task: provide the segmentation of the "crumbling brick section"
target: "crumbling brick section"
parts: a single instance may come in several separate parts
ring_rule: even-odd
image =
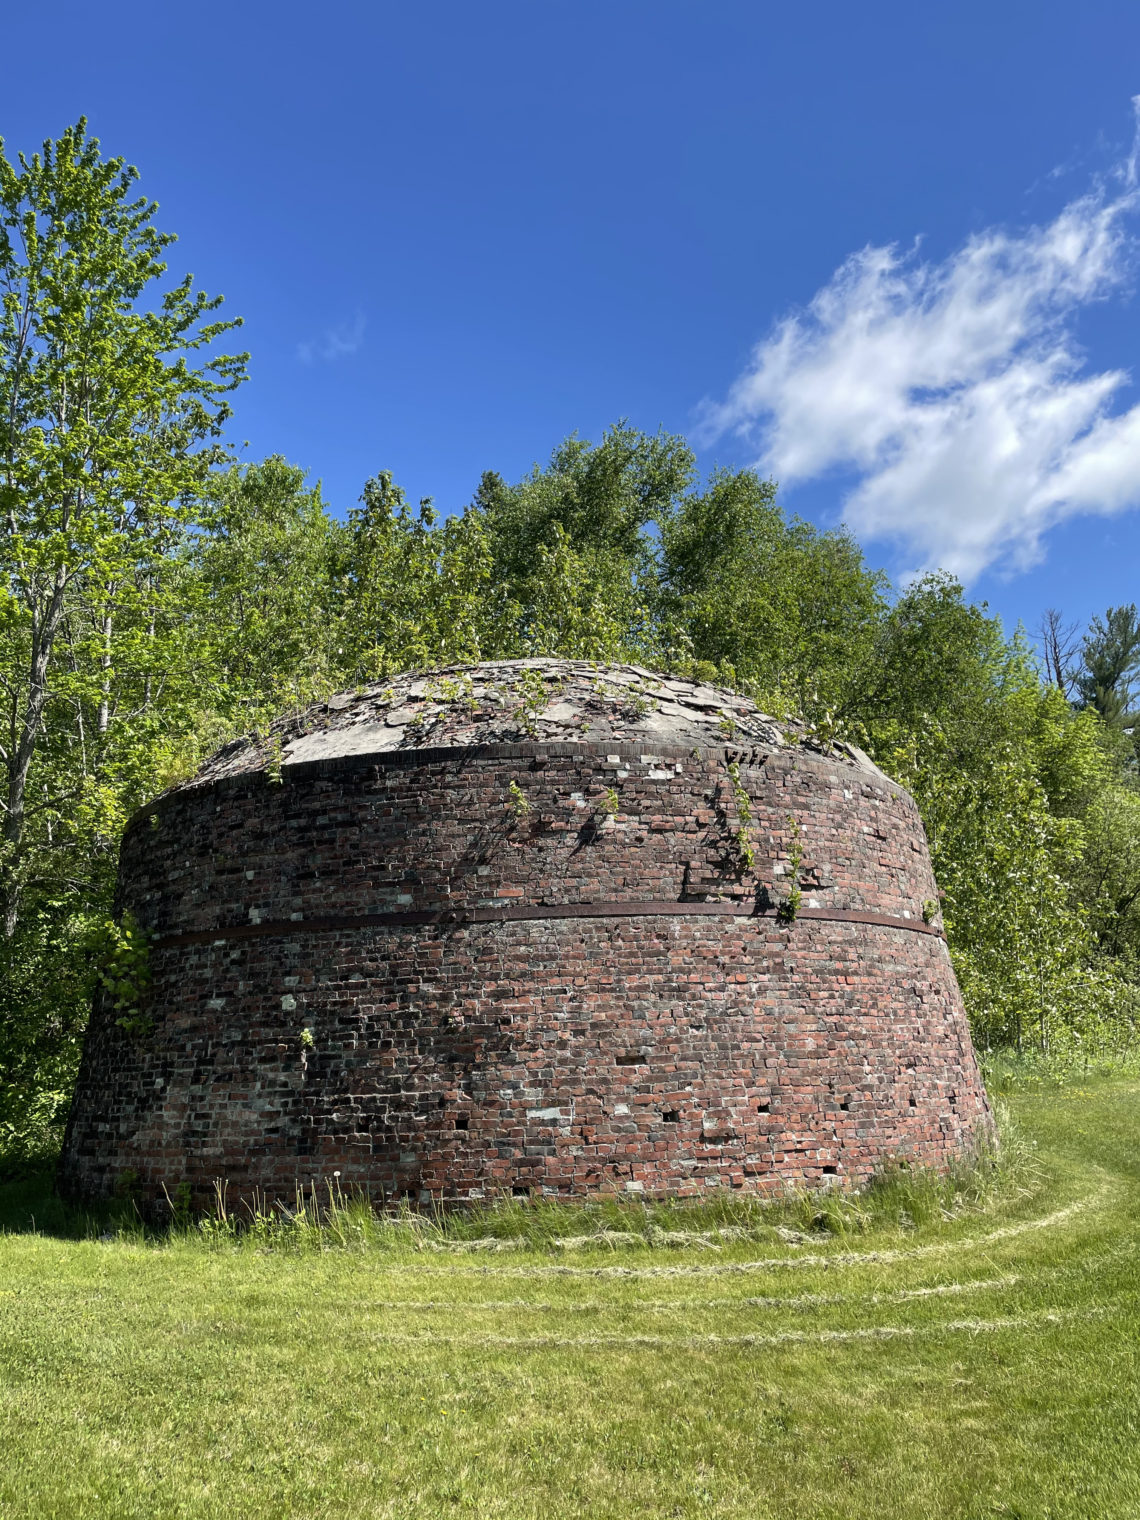
[[[296,1185],[335,1177],[380,1199],[465,1200],[527,1192],[569,1196],[608,1191],[690,1196],[863,1181],[893,1157],[943,1167],[973,1151],[992,1127],[945,941],[931,917],[936,892],[921,824],[909,795],[870,765],[794,745],[652,746],[611,737],[558,743],[538,737],[521,742],[337,754],[207,778],[169,793],[133,820],[122,847],[119,901],[152,935],[150,987],[130,1030],[97,1000],[60,1169],[69,1196],[107,1196],[127,1177],[145,1200],[186,1183],[202,1199],[224,1178],[231,1196],[292,1196]]]

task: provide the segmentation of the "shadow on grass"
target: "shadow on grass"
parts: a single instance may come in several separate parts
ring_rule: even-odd
[[[37,1233],[64,1239],[84,1239],[114,1229],[123,1221],[123,1207],[118,1203],[86,1209],[76,1208],[64,1202],[54,1191],[54,1165],[37,1165],[10,1171],[7,1176],[0,1177],[0,1233]]]

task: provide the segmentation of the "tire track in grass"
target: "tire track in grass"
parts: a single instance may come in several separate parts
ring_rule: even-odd
[[[666,1312],[689,1310],[751,1308],[774,1309],[805,1309],[853,1304],[889,1304],[1010,1287],[1024,1280],[1019,1273],[998,1278],[870,1294],[809,1294],[792,1297],[767,1297],[755,1296],[708,1298],[691,1297],[687,1298],[621,1301],[598,1299],[561,1303],[520,1298],[482,1301],[430,1300],[355,1300],[342,1305],[348,1308],[367,1308],[389,1312],[502,1312],[521,1310],[539,1313]]]
[[[946,1321],[920,1326],[883,1326],[813,1331],[791,1331],[730,1335],[707,1333],[687,1335],[603,1334],[584,1336],[535,1335],[530,1336],[441,1334],[435,1333],[374,1333],[365,1338],[373,1344],[396,1345],[431,1344],[450,1348],[538,1350],[555,1349],[659,1349],[668,1350],[731,1347],[764,1349],[790,1345],[808,1345],[900,1339],[924,1339],[944,1334],[984,1335],[1054,1326],[1104,1317],[1110,1306],[1105,1305],[1081,1310],[1046,1310],[1022,1316],[1007,1316],[987,1320],[975,1318]]]
[[[1039,1230],[1052,1229],[1100,1203],[1114,1188],[1106,1181],[1094,1192],[1044,1216],[995,1229],[983,1235],[907,1248],[892,1248],[863,1252],[808,1253],[796,1256],[758,1258],[750,1261],[694,1265],[670,1265],[639,1267],[617,1266],[573,1266],[561,1264],[523,1266],[438,1264],[419,1262],[393,1263],[385,1266],[386,1271],[424,1276],[469,1277],[568,1277],[629,1279],[707,1277],[791,1269],[818,1268],[823,1270],[862,1265],[883,1265],[942,1256],[991,1246]]]
[[[790,1296],[746,1295],[727,1297],[700,1296],[618,1300],[602,1298],[559,1301],[515,1298],[488,1300],[424,1299],[351,1299],[339,1301],[341,1309],[370,1309],[388,1312],[503,1312],[521,1310],[539,1313],[660,1312],[746,1308],[803,1310],[822,1307],[888,1305],[988,1291],[1001,1291],[1030,1280],[1038,1286],[1046,1279],[1056,1283],[1072,1276],[1087,1279],[1092,1272],[1136,1251],[1136,1241],[1130,1232],[1109,1249],[1090,1256],[1082,1256],[1077,1262],[1035,1271],[1030,1279],[1020,1272],[993,1277],[891,1290],[856,1293],[812,1293]]]
[[[459,1349],[539,1351],[565,1349],[679,1350],[709,1348],[755,1349],[932,1338],[942,1335],[990,1335],[1008,1332],[1027,1334],[1067,1323],[1094,1320],[1110,1311],[1106,1304],[1065,1307],[1054,1304],[1020,1314],[938,1320],[917,1324],[861,1324],[815,1329],[776,1329],[728,1333],[697,1331],[662,1334],[628,1330],[602,1330],[589,1334],[464,1332],[364,1332],[365,1342],[399,1345],[421,1343]],[[847,1308],[861,1315],[889,1306],[930,1303],[970,1294],[1003,1294],[1031,1280],[1024,1272],[1011,1272],[977,1279],[862,1293],[810,1293],[791,1296],[687,1296],[674,1298],[616,1299],[607,1296],[563,1303],[517,1297],[474,1301],[393,1299],[358,1302],[358,1307],[382,1312],[411,1313],[561,1315],[682,1315],[757,1310],[789,1314]],[[979,1248],[1061,1224],[1094,1207],[1110,1191],[1107,1182],[1091,1194],[1043,1217],[994,1230],[981,1237],[903,1251],[848,1253],[816,1259],[812,1264],[842,1265],[931,1259],[949,1248]],[[1040,1289],[1045,1278],[1057,1288],[1067,1279],[1088,1279],[1135,1249],[1134,1232],[1107,1249],[1080,1252],[1079,1260],[1032,1273],[1033,1287]],[[648,1269],[578,1269],[573,1276],[617,1280],[696,1275],[710,1282],[727,1269],[756,1269],[768,1263],[731,1263],[716,1267]],[[499,1277],[517,1276],[517,1269],[498,1265],[490,1270]],[[452,1276],[471,1276],[460,1267]]]

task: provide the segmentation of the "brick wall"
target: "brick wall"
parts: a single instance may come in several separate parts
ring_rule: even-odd
[[[295,1182],[332,1176],[390,1196],[469,1198],[504,1190],[579,1193],[604,1188],[674,1194],[865,1178],[891,1155],[940,1165],[969,1150],[989,1128],[988,1112],[945,942],[923,923],[923,905],[936,897],[922,826],[907,794],[875,772],[796,749],[680,751],[534,744],[347,757],[176,790],[135,819],[123,842],[119,899],[154,935],[148,1035],[126,1034],[102,1006],[95,1009],[60,1176],[68,1193],[104,1195],[131,1172],[147,1197],[187,1180],[199,1195],[224,1176],[234,1196],[255,1186],[291,1196]],[[750,800],[751,869],[744,869],[731,761]],[[777,919],[798,842],[801,913],[792,924]]]

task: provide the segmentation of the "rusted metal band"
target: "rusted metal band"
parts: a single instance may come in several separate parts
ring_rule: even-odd
[[[716,916],[778,920],[777,908],[736,902],[670,901],[610,901],[606,902],[529,905],[505,904],[501,907],[400,911],[352,915],[320,915],[306,918],[274,920],[156,936],[153,944],[161,948],[271,937],[291,937],[300,934],[427,926],[457,926],[503,922],[675,916]],[[800,907],[795,920],[830,921],[892,928],[944,938],[942,929],[917,919],[852,910]]]

